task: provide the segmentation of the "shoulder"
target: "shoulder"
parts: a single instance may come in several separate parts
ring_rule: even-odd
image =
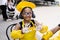
[[[17,23],[14,28],[14,30],[19,30],[20,26],[19,23]]]
[[[37,23],[39,22],[36,20],[31,20],[34,24]]]
[[[21,28],[21,22],[18,22],[15,26],[16,27],[13,29],[18,30]]]
[[[42,25],[42,23],[36,20],[34,20],[35,23],[38,27],[38,25]]]

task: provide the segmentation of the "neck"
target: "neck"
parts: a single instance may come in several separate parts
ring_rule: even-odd
[[[31,20],[26,21],[28,20],[24,20],[24,23],[29,23],[30,21]]]

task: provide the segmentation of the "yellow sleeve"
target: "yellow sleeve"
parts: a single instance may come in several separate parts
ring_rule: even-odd
[[[60,30],[58,31],[50,38],[48,39],[51,40],[60,40]]]
[[[60,35],[58,36],[56,36],[49,39],[50,40],[60,40]]]
[[[44,40],[48,40],[53,34],[52,31],[48,31],[44,34],[43,35],[42,39]]]
[[[42,34],[46,32],[47,32],[48,28],[48,26],[44,25],[43,25],[41,30],[40,31]]]
[[[14,39],[23,38],[23,33],[22,35],[21,30],[13,30],[10,35],[12,39],[13,38]]]

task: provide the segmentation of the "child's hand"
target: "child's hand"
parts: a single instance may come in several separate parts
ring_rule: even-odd
[[[36,28],[37,32],[38,31],[42,29],[42,25],[38,25]]]

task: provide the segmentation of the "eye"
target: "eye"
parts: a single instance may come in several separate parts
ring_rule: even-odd
[[[31,13],[26,13],[27,15]]]
[[[25,12],[22,14],[28,15],[32,14],[32,12]]]

